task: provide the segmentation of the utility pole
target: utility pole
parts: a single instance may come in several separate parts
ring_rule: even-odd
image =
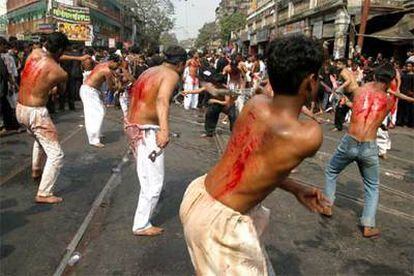
[[[361,13],[361,21],[358,38],[358,45],[361,52],[362,53],[364,38],[364,36],[366,29],[367,22],[369,14],[370,6],[370,0],[364,0]]]

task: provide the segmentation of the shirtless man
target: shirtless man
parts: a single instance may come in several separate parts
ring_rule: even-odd
[[[324,194],[334,203],[335,198],[336,184],[336,180],[339,174],[352,162],[357,162],[363,180],[365,195],[363,212],[360,221],[363,236],[368,238],[379,236],[379,230],[375,226],[375,218],[379,197],[379,164],[378,149],[376,141],[377,131],[384,119],[386,117],[394,103],[395,99],[386,95],[391,82],[395,77],[395,71],[391,64],[385,64],[377,67],[374,74],[375,82],[368,83],[354,91],[354,100],[352,104],[347,103],[352,107],[352,114],[351,121],[348,132],[343,138],[330,161],[329,161],[325,171],[326,182]],[[323,214],[329,217],[332,216],[332,206],[325,208]]]
[[[92,71],[86,79],[80,89],[80,95],[84,108],[85,126],[88,138],[89,144],[102,149],[105,145],[101,143],[101,130],[105,112],[105,108],[102,99],[102,93],[100,90],[102,85],[106,82],[110,91],[114,91],[116,80],[115,72],[121,63],[120,57],[115,54],[111,54],[108,61],[97,65]]]
[[[65,34],[56,32],[49,35],[43,48],[34,49],[27,59],[25,66],[22,72],[16,112],[16,116],[19,122],[25,126],[35,139],[33,150],[32,177],[36,180],[40,179],[40,183],[35,201],[38,203],[58,203],[64,200],[62,198],[53,195],[53,190],[61,168],[64,155],[61,147],[59,143],[56,129],[48,113],[46,106],[51,91],[56,91],[59,83],[66,81],[67,77],[67,73],[59,66],[58,61],[62,59],[62,55],[69,42]]]
[[[199,53],[195,52],[192,58],[187,61],[186,66],[186,71],[184,74],[184,90],[188,91],[195,90],[199,88],[199,85],[198,72],[201,65],[199,58]],[[189,109],[193,109],[197,108],[199,95],[197,94],[189,94],[184,97],[184,108],[188,110]]]
[[[317,73],[323,62],[323,51],[317,42],[304,36],[280,38],[271,42],[267,55],[270,82],[276,95],[272,98],[265,95],[255,96],[248,102],[237,120],[227,148],[219,162],[207,174],[193,181],[185,193],[180,210],[180,218],[183,225],[188,248],[197,275],[268,275],[271,271],[271,266],[266,261],[265,252],[259,240],[268,221],[270,211],[259,204],[274,190],[280,188],[295,195],[298,200],[311,211],[321,212],[328,202],[318,189],[308,187],[288,178],[290,172],[306,158],[315,154],[322,143],[322,131],[319,125],[313,121],[299,121],[298,117],[302,107],[310,93],[316,91],[318,87]],[[297,62],[292,62],[290,55],[297,55]]]
[[[339,80],[342,84],[333,91],[333,93],[337,92],[343,94],[348,97],[352,98],[353,92],[358,89],[358,85],[357,81],[351,71],[347,67],[347,63],[346,59],[338,59],[337,62],[337,69],[340,70]],[[340,100],[335,112],[335,126],[334,131],[342,131],[344,122],[347,114],[350,108],[345,104],[346,99],[343,96]]]
[[[165,62],[161,65],[148,69],[142,73],[131,89],[131,98],[128,116],[126,124],[126,133],[129,138],[132,151],[134,152],[136,159],[136,167],[141,189],[135,214],[132,230],[134,235],[152,236],[161,234],[164,230],[158,227],[152,226],[150,220],[158,201],[163,186],[164,178],[164,155],[163,150],[167,145],[169,141],[169,125],[168,120],[170,99],[184,69],[187,58],[186,50],[178,46],[171,46],[164,52],[165,56]]]

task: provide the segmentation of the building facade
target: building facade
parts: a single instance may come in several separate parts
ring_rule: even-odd
[[[224,17],[232,14],[236,12],[239,12],[246,15],[248,14],[251,4],[251,0],[221,0],[221,1],[215,12],[216,12],[216,21],[218,21]]]
[[[53,11],[57,7],[62,7],[66,8],[70,11],[71,8],[78,8],[81,12],[87,10],[90,20],[89,24],[91,33],[91,40],[89,43],[100,46],[107,46],[110,41],[123,41],[131,39],[133,31],[133,21],[131,16],[125,16],[129,13],[127,7],[122,1],[114,0],[7,0],[8,36],[15,36],[23,40],[30,40],[35,39],[43,34],[52,32],[60,27]],[[65,15],[66,11],[60,14]]]
[[[252,3],[247,19],[247,24],[245,29],[237,31],[233,34],[233,39],[239,47],[239,51],[246,53],[259,54],[263,53],[270,39],[276,36],[280,36],[301,33],[326,41],[331,53],[334,58],[344,57],[352,52],[356,43],[355,40],[358,33],[361,17],[361,12],[364,0],[280,0],[276,1],[272,0],[254,0]],[[401,0],[371,0],[370,5],[368,25],[371,26],[371,31],[387,27],[397,23],[406,13],[412,13],[412,9],[408,5],[413,1]],[[375,23],[375,19],[381,23]]]

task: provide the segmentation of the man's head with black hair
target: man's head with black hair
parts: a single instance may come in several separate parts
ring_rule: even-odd
[[[347,59],[343,58],[340,58],[336,60],[336,64],[337,68],[341,70],[347,67]]]
[[[182,73],[184,70],[185,64],[187,60],[187,53],[184,48],[183,48],[179,46],[169,46],[164,52],[165,57],[164,62],[175,66],[178,73]]]
[[[109,64],[109,68],[112,70],[114,70],[118,69],[121,64],[122,61],[120,56],[114,53],[113,53],[109,55],[108,60]]]
[[[0,37],[0,53],[4,53],[7,52],[8,48],[9,48],[9,44],[7,40],[3,37]]]
[[[414,62],[411,61],[407,61],[405,64],[406,69],[407,73],[413,73],[414,71]]]
[[[50,34],[49,34],[46,40],[45,47],[55,58],[59,58],[63,53],[70,43],[66,35],[60,32],[54,32]]]
[[[140,54],[140,50],[139,46],[135,45],[129,48],[129,52],[133,54]]]
[[[310,88],[308,92],[314,92],[317,88],[317,78],[318,72],[322,65],[324,60],[323,50],[321,44],[317,41],[302,35],[279,38],[273,40],[270,44],[267,50],[266,57],[270,83],[276,95],[279,94],[295,96],[299,94],[303,88]]]
[[[374,81],[386,84],[388,86],[389,86],[391,82],[396,76],[396,72],[394,66],[390,63],[385,63],[378,65],[374,70]]]

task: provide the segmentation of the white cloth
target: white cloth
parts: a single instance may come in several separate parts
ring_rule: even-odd
[[[180,208],[180,218],[183,228],[188,250],[197,275],[261,275],[265,276],[275,275],[273,269],[261,240],[262,235],[268,225],[270,213],[269,209],[259,205],[252,209],[246,214],[242,214],[226,206],[214,198],[205,190],[205,175],[194,180],[188,187],[184,195]]]
[[[162,153],[152,162],[149,158],[150,155],[154,150],[159,153],[160,149],[156,144],[156,134],[159,129],[159,126],[153,125],[140,125],[139,127],[142,132],[143,130],[143,137],[137,142],[136,159],[136,168],[138,177],[140,184],[140,192],[137,207],[134,218],[132,231],[143,230],[152,227],[150,220],[158,202],[163,187],[164,179],[164,153]]]
[[[101,131],[102,126],[105,113],[105,108],[102,99],[101,92],[98,90],[85,84],[83,84],[80,89],[80,96],[83,104],[84,110],[85,126],[88,138],[89,144],[93,145],[100,143]]]
[[[384,130],[380,127],[377,132],[377,144],[379,151],[379,155],[383,155],[387,153],[387,151],[391,149],[391,141],[388,130]],[[390,115],[387,115],[382,124],[386,126],[387,127],[388,126],[388,122],[391,118]]]
[[[129,95],[127,90],[124,90],[119,96],[119,102],[121,107],[122,113],[123,111],[124,118],[126,118],[128,114],[129,100]]]
[[[197,108],[199,95],[197,94],[189,94],[184,97],[184,107],[186,110],[190,109],[194,109]],[[199,82],[198,78],[194,78],[188,75],[185,78],[184,86],[184,90],[189,91],[199,89]]]
[[[32,170],[33,176],[41,176],[41,180],[39,186],[37,195],[45,197],[53,195],[53,189],[60,172],[63,162],[64,154],[58,140],[57,132],[46,107],[31,107],[22,105],[18,103],[16,107],[16,117],[19,123],[25,126],[30,134],[35,138],[33,149]]]

